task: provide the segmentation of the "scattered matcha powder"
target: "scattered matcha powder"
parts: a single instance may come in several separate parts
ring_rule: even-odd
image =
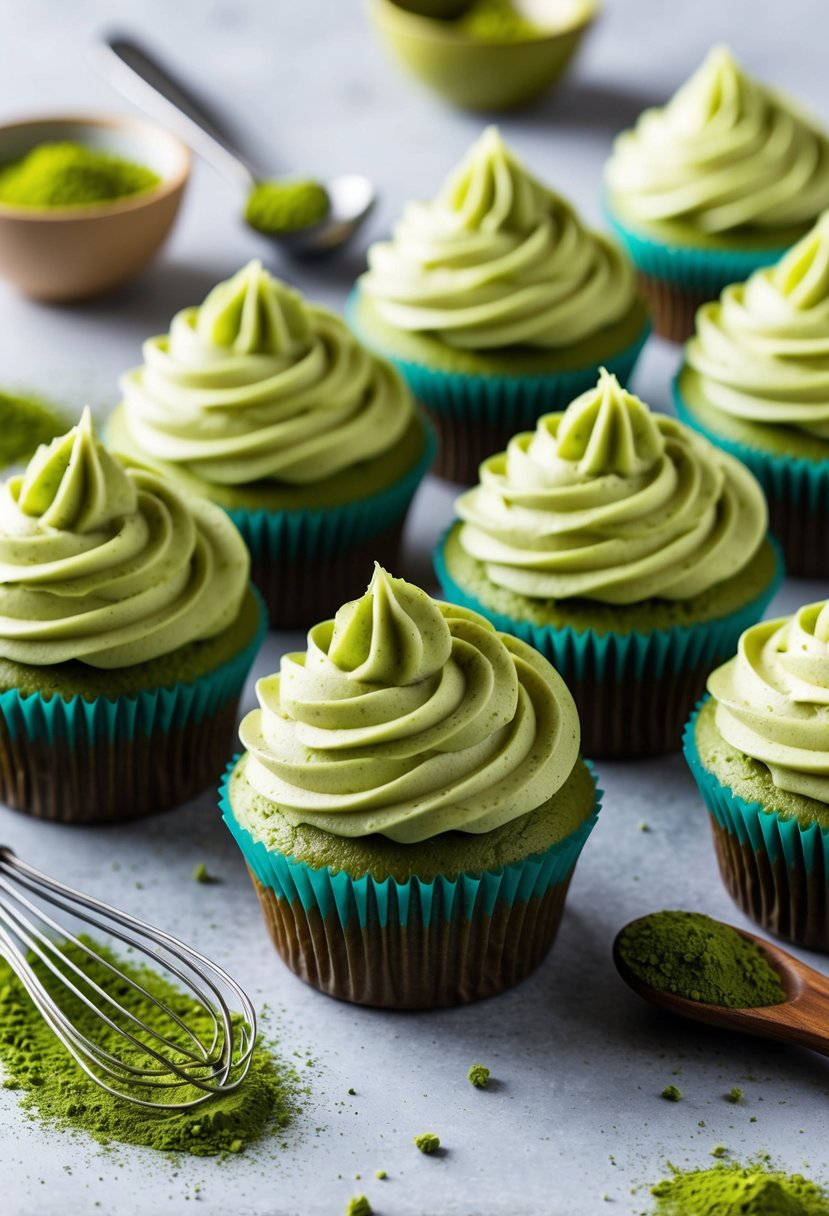
[[[42,208],[78,207],[113,201],[152,190],[161,182],[159,176],[144,166],[80,143],[62,141],[38,144],[22,158],[0,167],[0,203],[23,207]]]
[[[256,184],[248,198],[245,211],[245,219],[248,225],[261,233],[272,234],[298,231],[312,226],[324,220],[330,208],[330,199],[324,187],[314,180],[288,182],[272,181]]]
[[[101,1143],[114,1141],[204,1156],[240,1151],[272,1127],[286,1127],[300,1108],[301,1085],[295,1069],[280,1062],[260,1041],[253,1054],[247,1078],[238,1088],[195,1109],[153,1110],[111,1095],[86,1076],[44,1021],[11,968],[0,957],[0,1055],[6,1088],[19,1090],[21,1107],[47,1121],[85,1132]],[[178,1029],[159,1012],[151,997],[163,1003],[203,1040],[210,1032],[212,1020],[193,1003],[192,995],[181,991],[152,969],[124,962],[96,943],[98,954],[148,991],[145,997],[115,980],[105,966],[92,960],[77,946],[67,946],[64,953],[81,967],[89,980],[122,999],[136,1017],[174,1040]],[[36,972],[80,1032],[94,1038],[101,1048],[125,1056],[125,1041],[77,998],[67,993],[41,964],[35,964]],[[179,1099],[201,1096],[199,1089],[177,1091]]]
[[[374,1173],[375,1178],[379,1180],[384,1180],[388,1177],[386,1169],[377,1169]]]
[[[369,1201],[365,1195],[358,1195],[349,1200],[346,1210],[346,1216],[372,1216],[373,1210]]]
[[[738,1087],[733,1087],[725,1096],[726,1101],[733,1104],[737,1104],[741,1102],[743,1098],[743,1091]]]
[[[710,1151],[710,1155],[716,1158],[722,1158],[726,1156],[729,1150],[723,1144],[717,1144]]]
[[[0,468],[27,461],[40,444],[48,443],[67,429],[67,420],[40,400],[0,392]]]
[[[438,1135],[429,1132],[417,1135],[413,1138],[413,1142],[420,1152],[428,1155],[436,1152],[440,1146],[440,1140]]]
[[[486,1088],[490,1079],[491,1073],[487,1067],[481,1064],[473,1064],[469,1069],[467,1076],[468,1081],[476,1088]]]
[[[195,882],[202,884],[206,884],[211,882],[211,877],[209,874],[207,866],[205,862],[199,862],[194,869],[192,877]]]
[[[735,1164],[721,1164],[705,1170],[682,1172],[675,1169],[673,1175],[652,1188],[651,1193],[656,1199],[655,1216],[829,1216],[829,1197],[824,1189],[798,1174],[790,1175],[769,1169],[765,1164],[758,1162],[746,1167]]]
[[[673,1102],[679,1102],[682,1098],[682,1092],[680,1088],[673,1084],[668,1084],[661,1092],[661,1097],[666,1100]]]
[[[660,991],[671,992],[689,999],[729,1008],[753,1008],[777,1004],[785,1000],[785,993],[779,976],[758,947],[729,926],[702,914],[678,911],[665,911],[643,917],[625,927],[618,937],[618,950],[623,962],[641,982]]]

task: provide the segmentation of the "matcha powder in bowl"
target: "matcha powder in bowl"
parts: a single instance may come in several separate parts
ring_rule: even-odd
[[[294,1068],[281,1062],[271,1048],[258,1041],[247,1076],[238,1088],[190,1110],[162,1110],[146,1108],[106,1092],[85,1075],[45,1022],[9,965],[0,957],[0,1076],[4,1088],[19,1091],[22,1108],[43,1122],[86,1133],[101,1143],[114,1141],[172,1152],[206,1156],[238,1152],[267,1133],[285,1128],[299,1111],[304,1088]],[[152,996],[167,1005],[198,1035],[207,1029],[209,1017],[194,1006],[191,998],[150,969],[125,963],[97,944],[98,953],[147,990],[147,998],[133,992],[128,995],[130,1011],[149,1025],[163,1030]],[[119,1048],[119,1037],[76,998],[61,1005],[79,1031],[115,1053]],[[88,979],[106,990],[117,982],[103,965],[93,963],[79,952]],[[42,966],[36,968],[48,987],[49,975]],[[183,1089],[176,1100],[186,1100],[189,1091]],[[75,947],[66,946],[67,957],[72,958]],[[192,1097],[201,1095],[194,1087]]]
[[[146,167],[80,143],[63,141],[38,144],[22,158],[0,167],[0,204],[32,208],[58,208],[92,206],[147,192],[160,184],[158,175]]]

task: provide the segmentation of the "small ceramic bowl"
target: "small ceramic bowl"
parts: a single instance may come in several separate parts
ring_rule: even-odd
[[[560,78],[599,9],[598,0],[562,0],[559,25],[539,37],[521,41],[489,42],[471,37],[450,20],[441,20],[410,11],[405,6],[406,0],[369,0],[370,20],[398,60],[424,83],[461,108],[488,111],[515,108],[534,100]]]
[[[63,302],[99,295],[138,274],[158,250],[173,224],[191,168],[191,153],[181,141],[161,127],[130,116],[105,117],[45,117],[0,126],[0,166],[24,157],[37,144],[56,141],[78,142],[128,159],[152,169],[162,180],[156,188],[136,196],[88,206],[40,209],[0,204],[0,276],[12,282],[25,295],[45,301]]]

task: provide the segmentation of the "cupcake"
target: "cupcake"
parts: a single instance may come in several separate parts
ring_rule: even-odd
[[[533,178],[504,144],[496,128],[487,129],[432,203],[409,203],[390,240],[369,249],[369,266],[348,303],[347,316],[359,338],[394,362],[435,421],[440,443],[437,471],[449,479],[471,483],[483,458],[504,447],[512,433],[533,426],[540,414],[563,405],[593,382],[602,362],[626,381],[649,331],[645,308],[636,291],[632,267],[611,239],[585,229],[570,205]]]
[[[812,577],[829,577],[829,211],[774,267],[757,270],[745,283],[728,286],[718,300],[703,305],[697,314],[695,334],[686,346],[684,363],[673,388],[679,417],[747,464],[763,486],[769,505],[771,528],[783,547],[788,573]]]
[[[371,558],[395,559],[407,508],[434,455],[434,440],[406,385],[391,365],[364,350],[337,316],[307,302],[253,261],[232,278],[214,288],[200,307],[185,309],[174,317],[169,334],[149,339],[143,349],[145,363],[122,377],[123,402],[109,423],[108,442],[120,455],[225,508],[242,534],[251,552],[253,579],[264,596],[273,628],[306,624],[363,590],[362,571]]]
[[[829,951],[829,606],[829,601],[807,605],[790,617],[753,625],[741,636],[736,656],[712,673],[707,683],[710,695],[690,721],[684,738],[685,754],[710,814],[719,868],[726,887],[743,911],[769,932],[807,948]]]
[[[637,266],[641,286],[650,304],[658,334],[682,342],[693,332],[694,313],[700,304],[715,298],[727,284],[744,279],[757,268],[774,262],[804,234],[829,203],[829,140],[823,131],[789,100],[746,75],[725,47],[714,47],[701,66],[664,108],[645,110],[633,129],[618,136],[605,172],[606,206],[613,227]]]
[[[247,752],[230,767],[222,791],[223,815],[247,862],[270,934],[283,960],[302,979],[330,995],[363,1004],[399,1008],[426,1008],[464,1003],[492,995],[522,980],[537,966],[553,943],[574,865],[599,813],[593,774],[579,756],[579,723],[574,703],[561,678],[533,648],[497,632],[477,614],[439,602],[378,566],[366,594],[308,632],[307,652],[283,655],[279,673],[257,682],[258,708],[243,720],[240,735]]]
[[[230,753],[239,695],[265,630],[263,605],[248,583],[249,558],[243,541],[225,513],[203,500],[191,500],[147,471],[125,470],[99,443],[87,410],[76,428],[38,449],[25,471],[0,484],[0,801],[37,817],[76,823],[118,821],[154,813],[187,801],[215,780],[217,757]]]
[[[507,450],[482,463],[480,484],[457,499],[458,522],[448,531],[436,553],[436,570],[446,598],[484,614],[496,627],[536,646],[563,676],[579,707],[585,751],[592,756],[620,757],[654,755],[680,749],[682,727],[715,664],[732,652],[743,629],[761,617],[783,574],[775,548],[766,535],[767,513],[762,491],[751,473],[739,462],[675,420],[652,412],[603,369],[597,385],[577,398],[565,411],[540,418],[535,431],[514,436]]]

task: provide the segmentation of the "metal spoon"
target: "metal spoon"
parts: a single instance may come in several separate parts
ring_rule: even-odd
[[[214,168],[225,180],[242,189],[246,198],[255,186],[266,178],[230,140],[182,85],[145,50],[130,38],[116,34],[106,34],[93,44],[92,55],[94,65],[113,87],[151,116],[174,131]],[[372,183],[365,176],[349,174],[337,176],[323,183],[330,199],[329,213],[321,222],[300,230],[269,235],[262,233],[295,256],[333,252],[354,234],[373,206],[375,193]]]
[[[731,1008],[708,1004],[656,989],[645,984],[633,974],[621,956],[619,940],[625,929],[616,936],[613,946],[614,962],[621,976],[630,987],[646,1000],[672,1013],[724,1029],[795,1043],[825,1055],[829,1055],[829,977],[806,965],[781,948],[762,938],[734,926],[729,926],[744,938],[759,947],[765,954],[769,963],[778,973],[786,995],[784,1000],[778,1004],[753,1008]]]

